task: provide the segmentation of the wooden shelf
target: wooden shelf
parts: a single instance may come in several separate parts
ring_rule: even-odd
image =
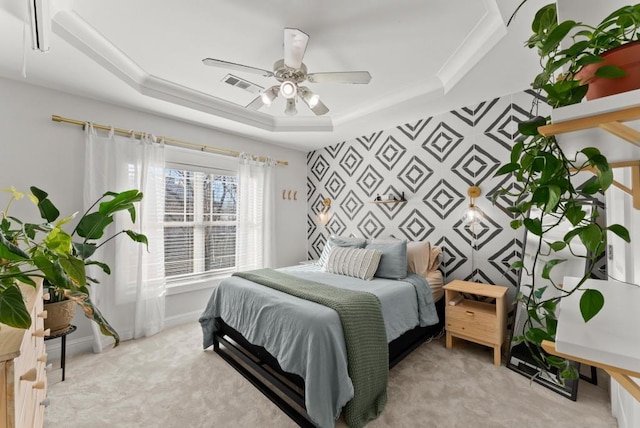
[[[640,378],[640,373],[630,370],[613,366],[579,357],[562,353],[556,350],[556,343],[548,341],[542,341],[542,348],[548,353],[563,358],[589,365],[593,367],[598,367],[604,370],[623,387],[640,403],[640,386],[630,377]]]
[[[380,204],[389,204],[404,203],[408,201],[406,200],[385,200],[377,201],[375,200],[371,202],[373,203]]]
[[[599,128],[636,146],[640,147],[640,131],[621,123],[640,119],[640,105],[606,113],[594,114],[584,117],[562,121],[538,128],[539,132],[544,136],[550,136],[596,128]],[[632,169],[631,189],[628,187],[614,180],[614,185],[633,197],[633,208],[640,210],[640,161],[631,161],[629,162],[619,162],[610,164],[612,168],[620,168],[624,167]]]

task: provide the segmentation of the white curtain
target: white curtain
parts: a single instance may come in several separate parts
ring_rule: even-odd
[[[238,181],[238,220],[237,243],[237,268],[241,271],[269,267],[274,267],[275,261],[275,220],[274,209],[275,193],[274,172],[275,162],[269,159],[265,162],[253,159],[250,155],[242,154],[239,158]]]
[[[98,278],[101,283],[91,285],[92,300],[119,334],[121,341],[154,334],[162,330],[164,322],[165,277],[164,272],[164,144],[155,142],[153,137],[148,136],[138,139],[114,135],[113,131],[100,136],[89,123],[85,132],[86,136],[84,202],[86,210],[107,191],[119,192],[136,188],[143,193],[143,200],[136,204],[137,214],[136,223],[132,224],[128,212],[117,213],[111,233],[105,233],[106,237],[119,230],[130,229],[146,235],[149,243],[148,251],[144,244],[135,243],[125,235],[121,235],[100,249],[93,258],[106,262],[111,268],[111,275],[105,275],[100,269],[89,271],[90,275]],[[94,335],[94,352],[99,352],[114,340],[101,334],[97,325],[92,323]]]

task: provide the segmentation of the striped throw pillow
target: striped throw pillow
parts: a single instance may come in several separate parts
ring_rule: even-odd
[[[372,279],[378,267],[382,255],[382,251],[375,249],[366,249],[343,247],[335,247],[331,249],[325,268],[327,272],[354,277],[366,280]]]

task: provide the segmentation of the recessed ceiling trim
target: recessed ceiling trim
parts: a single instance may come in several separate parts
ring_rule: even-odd
[[[495,0],[482,0],[486,8],[486,12],[482,18],[476,25],[467,35],[464,40],[436,74],[442,83],[444,88],[445,93],[449,92],[502,38],[507,35],[507,29]]]
[[[297,132],[301,131],[332,132],[333,126],[330,117],[278,118],[263,113],[250,110],[236,104],[175,83],[148,73],[72,10],[60,10],[53,18],[53,31],[59,36],[141,94],[201,111],[241,123],[274,132]]]
[[[358,118],[384,111],[398,105],[418,97],[426,97],[432,99],[444,94],[442,82],[436,78],[435,77],[418,85],[412,85],[401,91],[391,94],[382,94],[379,98],[378,102],[357,108],[348,113],[335,118],[333,122],[336,127],[344,125],[349,122]]]

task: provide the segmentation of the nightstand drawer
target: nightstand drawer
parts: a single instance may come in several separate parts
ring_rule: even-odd
[[[498,322],[495,310],[487,311],[487,306],[492,306],[480,302],[464,301],[455,306],[448,306],[446,309],[446,329],[452,333],[458,333],[467,336],[471,336],[483,342],[500,344],[500,340],[497,327]]]

